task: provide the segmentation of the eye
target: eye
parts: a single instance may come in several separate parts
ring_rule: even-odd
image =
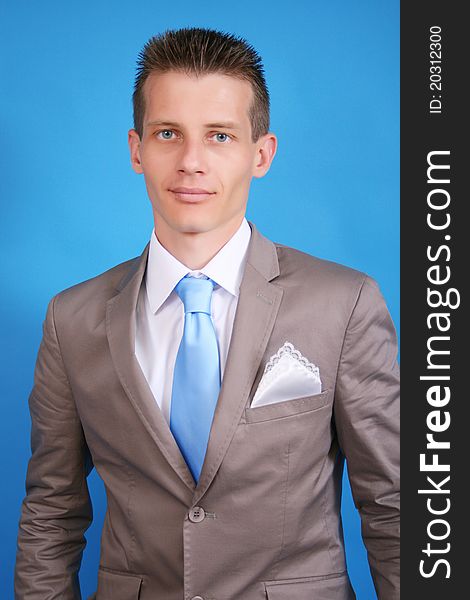
[[[226,143],[230,141],[231,141],[231,139],[229,135],[225,133],[216,133],[211,137],[215,138],[216,141],[222,143]]]
[[[158,131],[156,135],[162,139],[169,140],[173,138],[171,137],[175,134],[174,133],[172,130],[166,129],[164,130]]]

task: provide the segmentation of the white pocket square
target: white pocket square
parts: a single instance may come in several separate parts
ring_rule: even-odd
[[[291,343],[285,342],[283,346],[269,359],[250,406],[254,408],[260,406],[317,394],[321,392],[321,383],[319,369],[299,352]]]

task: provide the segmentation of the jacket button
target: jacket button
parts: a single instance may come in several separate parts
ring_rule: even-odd
[[[195,596],[190,600],[204,600],[204,598],[198,595],[199,596]]]
[[[203,521],[205,517],[205,512],[203,508],[197,506],[192,508],[189,512],[189,518],[191,522],[197,523]],[[192,600],[203,600],[203,598],[199,596],[195,596]]]

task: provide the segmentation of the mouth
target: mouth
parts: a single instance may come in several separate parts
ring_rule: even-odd
[[[186,202],[192,203],[196,203],[204,200],[214,195],[215,193],[202,188],[175,187],[168,190],[179,200]]]

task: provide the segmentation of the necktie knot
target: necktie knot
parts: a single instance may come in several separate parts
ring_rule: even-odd
[[[191,313],[202,312],[211,315],[211,300],[214,283],[211,279],[205,278],[198,278],[187,275],[181,279],[175,287],[175,291],[183,302],[185,313]]]

